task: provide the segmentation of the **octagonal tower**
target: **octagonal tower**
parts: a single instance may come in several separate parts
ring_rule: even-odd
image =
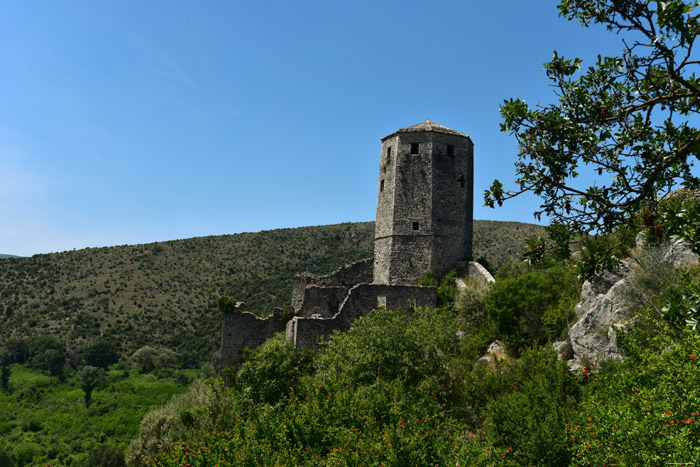
[[[427,120],[414,126],[400,129],[382,139],[375,235],[374,282],[378,284],[415,284],[429,269],[438,274],[444,274],[461,262],[471,259],[473,231],[473,143],[467,135]]]

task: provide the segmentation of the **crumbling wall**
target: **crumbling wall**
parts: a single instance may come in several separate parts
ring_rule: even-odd
[[[398,309],[413,309],[419,307],[435,308],[437,303],[437,293],[434,287],[369,284],[359,284],[351,288],[338,313],[331,318],[308,318],[297,316],[287,323],[286,332],[286,339],[294,345],[317,349],[319,338],[329,336],[334,330],[346,331],[356,319],[377,308]]]
[[[340,305],[345,299],[348,293],[349,287],[343,286],[330,286],[308,285],[304,291],[304,298],[302,306],[297,315],[305,317],[310,317],[314,314],[324,318],[329,318],[335,315],[340,309]]]
[[[369,283],[373,282],[373,270],[374,258],[368,258],[343,266],[330,274],[321,276],[308,273],[304,273],[295,275],[292,282],[292,307],[297,311],[301,310],[305,303],[305,296],[306,288],[310,285],[325,286],[329,287],[336,286],[341,286],[349,288],[360,283]]]
[[[223,377],[223,369],[230,366],[239,367],[243,362],[244,348],[256,348],[275,333],[284,331],[286,323],[283,318],[283,309],[275,308],[270,316],[263,319],[250,312],[246,304],[238,301],[234,311],[224,314],[223,318],[220,365],[220,373]]]

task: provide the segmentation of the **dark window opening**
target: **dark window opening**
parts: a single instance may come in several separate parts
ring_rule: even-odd
[[[465,182],[465,178],[463,174],[459,179],[460,187],[463,188],[464,188],[466,184]]]
[[[383,192],[384,190],[384,183],[385,183],[383,179],[381,180],[380,181],[380,192]]]
[[[391,152],[392,148],[391,147],[387,147],[387,154],[386,152],[387,159],[389,159],[390,161],[391,156]]]
[[[455,156],[454,155],[454,146],[452,145],[447,145],[447,155],[451,157]]]
[[[419,222],[413,222],[413,230],[415,231],[419,230]]]
[[[411,154],[418,154],[419,152],[419,143],[411,143]]]

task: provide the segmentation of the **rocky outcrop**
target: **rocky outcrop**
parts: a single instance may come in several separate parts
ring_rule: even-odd
[[[569,330],[569,341],[572,357],[569,361],[569,367],[574,370],[580,368],[582,363],[596,362],[602,359],[622,359],[616,342],[615,331],[625,322],[631,318],[630,311],[625,305],[619,292],[627,279],[633,273],[629,261],[625,261],[613,272],[604,272],[593,279],[583,283],[580,303],[575,307],[576,322]],[[559,343],[557,351],[561,354],[568,351],[567,346]]]
[[[625,303],[622,292],[627,283],[634,275],[634,259],[622,260],[620,267],[615,271],[601,273],[590,281],[583,282],[581,299],[575,310],[577,321],[569,329],[567,341],[560,341],[553,344],[562,359],[566,359],[570,368],[576,370],[590,363],[594,364],[603,359],[623,360],[615,338],[632,316],[632,312]],[[660,247],[663,261],[676,268],[685,267],[698,263],[698,255],[692,252],[689,243],[684,241],[668,242]]]

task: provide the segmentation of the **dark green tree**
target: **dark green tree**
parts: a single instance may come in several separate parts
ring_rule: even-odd
[[[92,366],[106,369],[110,365],[117,363],[119,360],[119,344],[113,340],[100,338],[91,345],[81,351],[81,357],[85,364]]]
[[[88,453],[87,459],[84,464],[87,467],[121,467],[125,466],[125,457],[123,451],[109,444],[104,444],[93,447]]]
[[[217,300],[217,307],[220,312],[225,313],[229,313],[235,310],[236,301],[233,297],[225,295],[221,295]]]
[[[5,347],[8,351],[10,355],[11,362],[14,363],[23,364],[28,360],[29,356],[29,352],[28,347],[26,341],[19,339],[9,339],[5,345]]]
[[[86,365],[80,370],[79,375],[81,389],[85,392],[84,400],[85,402],[85,407],[89,407],[92,399],[92,391],[100,385],[104,379],[104,369]]]
[[[566,59],[555,52],[552,61],[543,66],[558,98],[555,103],[531,108],[521,99],[506,100],[501,109],[503,120],[501,130],[515,135],[520,148],[516,165],[516,188],[508,191],[497,179],[485,193],[485,203],[492,207],[525,192],[532,192],[543,200],[535,216],[547,215],[553,223],[577,233],[606,233],[631,224],[637,212],[655,213],[659,196],[678,186],[697,188],[700,184],[692,170],[700,152],[700,130],[693,126],[700,104],[700,62],[693,52],[694,42],[700,30],[700,24],[695,1],[671,0],[654,2],[647,0],[560,0],[559,15],[586,25],[599,24],[623,36],[621,56],[599,57],[595,64],[584,70],[580,58]],[[687,217],[686,225],[696,225],[700,214]],[[680,228],[667,234],[683,236],[687,229]],[[646,223],[655,223],[655,216],[646,216]],[[565,236],[559,236],[562,244],[570,240]],[[700,251],[700,241],[694,241],[696,251]]]
[[[0,348],[0,386],[3,390],[8,391],[9,389],[9,380],[11,372],[10,364],[12,363],[11,358],[10,352],[5,348]]]

